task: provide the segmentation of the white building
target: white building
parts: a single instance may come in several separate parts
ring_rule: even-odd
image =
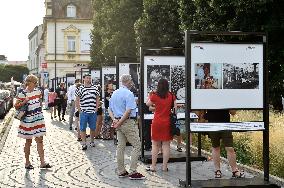
[[[43,40],[41,39],[43,31],[43,25],[38,25],[40,26],[36,26],[33,31],[29,34],[28,39],[29,37],[29,56],[27,64],[28,69],[30,70],[30,74],[34,74],[38,76],[40,79],[41,86],[43,84],[41,74],[44,70],[43,68],[42,70],[42,65],[44,62],[45,51],[44,49]]]
[[[91,39],[90,37],[92,26],[93,11],[92,6],[92,0],[45,0],[46,12],[46,16],[44,17],[43,38],[46,51],[45,60],[47,64],[47,71],[49,74],[50,85],[51,83],[51,79],[57,77],[61,79],[57,82],[64,81],[63,77],[66,77],[66,74],[73,74],[77,71],[81,71],[81,68],[86,68],[91,60],[90,55],[90,49]]]

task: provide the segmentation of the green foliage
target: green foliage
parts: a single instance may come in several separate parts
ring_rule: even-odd
[[[280,0],[233,0],[229,1],[215,0],[196,0],[192,1],[180,0],[180,7],[179,12],[181,19],[181,29],[208,31],[232,31],[267,32],[268,36],[267,56],[267,60],[269,67],[269,79],[270,101],[273,105],[275,109],[282,110],[281,97],[284,92],[284,68],[283,64],[284,54],[284,42],[283,38],[284,28],[284,13],[283,9],[284,5],[284,1]]]
[[[94,7],[95,13],[93,21],[93,28],[91,37],[93,42],[91,48],[91,58],[92,60],[91,67],[99,67],[103,65],[114,65],[114,56],[127,56],[132,57],[136,55],[136,46],[134,28],[134,23],[140,16],[142,12],[142,0],[132,1],[134,0],[119,0],[105,1],[99,0],[94,2]]]
[[[17,81],[22,82],[22,79],[24,74],[28,74],[29,72],[28,68],[24,66],[20,66],[4,65],[0,65],[0,80],[3,82],[9,82],[11,81],[11,77],[13,77],[13,79]]]
[[[183,41],[183,35],[185,34],[179,32],[180,21],[179,12],[178,14],[179,5],[176,0],[144,0],[144,11],[141,18],[135,23],[135,28],[137,47],[139,48],[140,46],[149,47],[180,47]]]

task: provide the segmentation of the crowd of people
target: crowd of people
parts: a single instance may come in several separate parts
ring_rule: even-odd
[[[120,88],[114,91],[112,83],[108,83],[104,88],[105,96],[103,103],[100,98],[102,90],[101,85],[92,85],[91,74],[85,74],[82,80],[76,79],[74,84],[67,89],[64,83],[60,83],[58,88],[45,88],[43,92],[37,89],[37,78],[33,75],[28,75],[25,80],[25,86],[19,93],[14,107],[17,109],[24,105],[28,104],[27,115],[21,120],[18,132],[19,137],[26,139],[24,150],[26,160],[25,165],[25,169],[34,169],[29,158],[32,139],[35,139],[37,146],[37,150],[40,157],[41,168],[49,168],[53,167],[44,160],[43,137],[46,133],[45,124],[43,115],[41,98],[43,98],[45,103],[44,109],[49,111],[52,120],[66,121],[65,116],[67,106],[69,110],[69,129],[77,129],[77,140],[81,142],[82,150],[86,150],[95,146],[95,139],[101,139],[109,140],[114,138],[114,134],[116,131],[117,139],[117,161],[118,177],[122,178],[127,177],[133,180],[145,179],[145,176],[137,171],[138,158],[141,151],[141,143],[137,118],[137,99],[131,90],[133,83],[132,79],[130,75],[122,75],[120,79],[122,84]],[[152,142],[150,146],[152,154],[152,164],[146,168],[147,171],[156,172],[157,168],[156,166],[158,153],[162,151],[163,160],[162,171],[166,172],[169,170],[168,165],[170,154],[170,144],[174,136],[170,132],[170,114],[172,107],[177,111],[178,106],[175,95],[169,91],[169,85],[168,81],[164,79],[159,79],[156,91],[150,92],[146,104],[149,110],[154,112],[154,117],[151,123],[151,133],[150,138]],[[228,160],[232,170],[232,177],[242,177],[245,175],[237,168],[236,159],[236,155],[232,144],[233,138],[231,133],[217,132],[209,135],[212,141],[212,153],[215,169],[215,178],[221,178],[222,174],[220,167],[220,140],[222,140],[226,148]],[[230,114],[234,115],[236,111],[222,110],[224,111],[209,110],[199,113],[199,121],[218,122],[230,122]],[[127,142],[131,144],[133,148],[131,155],[130,169],[127,172],[124,161],[124,155]],[[178,143],[177,150],[182,152],[181,145],[181,135],[177,136]],[[90,130],[90,135],[86,134],[87,125]],[[88,145],[86,137],[90,136],[90,142]]]

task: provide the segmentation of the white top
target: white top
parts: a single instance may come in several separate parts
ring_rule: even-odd
[[[44,100],[47,101],[48,101],[48,97],[49,89],[45,88],[47,89],[44,89]]]
[[[75,84],[73,85],[71,85],[68,90],[67,93],[67,99],[68,97],[67,102],[70,103],[71,103],[72,99],[74,102],[76,98],[75,95],[75,93],[76,89],[77,89]]]

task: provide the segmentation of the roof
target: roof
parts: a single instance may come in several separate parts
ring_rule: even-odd
[[[76,6],[76,12],[77,16],[76,19],[92,19],[93,17],[93,11],[92,4],[92,0],[52,0],[53,18],[58,18],[71,19],[73,18],[67,18],[66,15],[66,7],[70,4],[72,4]]]

